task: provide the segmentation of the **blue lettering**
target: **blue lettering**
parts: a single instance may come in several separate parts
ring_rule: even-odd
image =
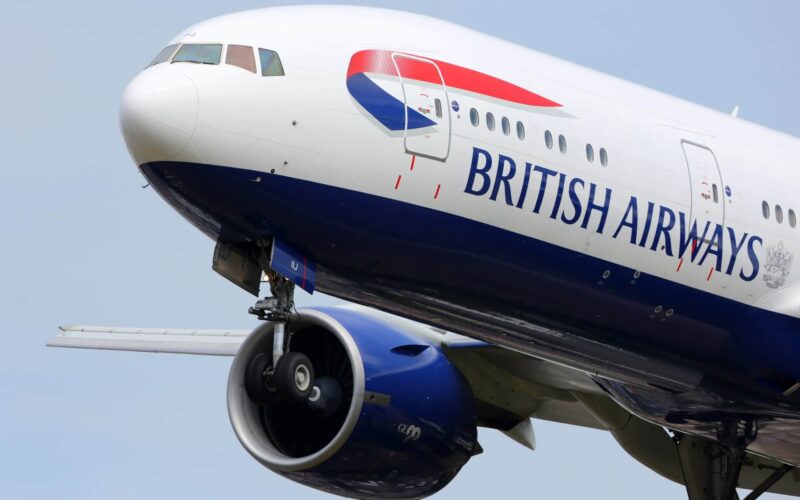
[[[525,172],[522,189],[521,190],[520,197],[516,205],[517,208],[522,208],[525,200],[529,184],[529,180],[531,172],[532,165],[530,163],[526,163],[525,168]]]
[[[465,191],[466,193],[478,196],[484,195],[489,189],[491,185],[491,180],[487,172],[491,170],[492,164],[491,154],[484,150],[474,147],[472,161]],[[480,175],[482,179],[482,184],[480,188],[475,188],[476,175]],[[479,157],[483,157],[484,163],[482,167],[477,166]]]
[[[733,271],[738,254],[747,239],[748,233],[744,233],[740,241],[737,240],[733,227],[727,227],[731,243],[731,254],[730,258],[726,272],[727,275],[731,275]]]
[[[693,221],[692,226],[687,234],[686,227],[685,214],[681,211],[679,214],[679,218],[681,234],[681,239],[679,243],[679,258],[683,258],[686,251],[691,244],[691,261],[694,262],[702,243],[705,239],[710,225],[707,221],[702,237],[698,239],[697,224],[696,220]]]
[[[723,243],[722,226],[716,223],[711,239],[707,244],[706,249],[701,259],[698,264],[702,265],[708,255],[711,254],[715,255],[717,260],[714,268],[719,272],[721,271],[722,259],[722,245]]]
[[[542,173],[542,178],[540,184],[539,190],[535,204],[532,212],[538,214],[540,210],[545,194],[547,185],[548,177],[557,175],[557,172],[538,165],[534,167],[534,171]]]
[[[564,187],[566,175],[562,173],[559,176],[559,184],[554,205],[550,215],[550,219],[556,219],[556,214],[557,214],[561,204]]]
[[[490,198],[492,201],[496,201],[500,189],[500,185],[503,184],[506,204],[510,206],[514,206],[511,190],[510,179],[515,175],[516,169],[515,162],[509,157],[503,155],[499,155],[498,168],[496,174],[495,181]],[[506,174],[504,166],[508,164],[510,168]]]
[[[745,275],[743,270],[740,271],[740,278],[745,281],[752,281],[758,274],[760,264],[755,249],[755,244],[758,243],[763,245],[763,241],[760,237],[753,235],[748,242],[747,253],[753,269],[750,275]]]
[[[497,155],[496,171],[492,175],[493,159],[490,152],[474,146],[472,160],[464,192],[476,196],[488,195],[492,201],[497,201],[501,195],[506,205],[523,208],[530,190],[532,170],[541,174],[538,190],[532,212],[539,214],[546,196],[549,178],[558,176],[558,186],[549,217],[571,225],[581,222],[581,228],[587,229],[594,212],[600,212],[596,233],[603,234],[611,206],[612,188],[600,188],[594,183],[589,183],[588,200],[584,206],[582,196],[588,184],[585,180],[575,177],[568,179],[566,174],[527,162],[516,202],[514,196],[512,184],[517,168],[513,158],[501,154]],[[648,202],[643,230],[639,233],[638,206],[638,197],[631,196],[623,216],[613,234],[613,238],[618,239],[624,229],[630,230],[628,241],[645,249],[652,231],[653,238],[649,245],[649,251],[659,251],[660,246],[666,255],[673,257],[672,232],[677,224],[681,228],[676,250],[679,258],[683,259],[691,246],[690,260],[701,265],[712,255],[715,259],[714,267],[719,273],[723,270],[725,227],[706,220],[702,235],[698,235],[698,220],[687,221],[686,213],[674,211],[668,207],[659,205],[657,219],[655,215],[656,204]],[[745,281],[752,281],[757,277],[760,267],[758,251],[763,245],[763,238],[745,233],[739,238],[732,227],[726,227],[731,250],[724,273],[731,276],[737,266],[738,257],[746,245],[748,259],[752,269],[747,273],[743,265],[738,276]],[[571,208],[561,208],[566,190]],[[603,200],[598,199],[600,189],[605,189]]]
[[[612,237],[616,239],[623,227],[627,227],[631,229],[630,242],[631,244],[635,244],[637,239],[638,223],[638,205],[636,197],[632,196],[627,207],[623,218]]]
[[[653,202],[648,202],[648,207],[645,221],[645,225],[643,231],[639,244],[640,247],[644,247],[649,235],[649,233],[653,217],[653,212],[655,207]]]
[[[571,225],[577,222],[580,218],[582,210],[581,202],[577,195],[575,188],[579,183],[582,188],[584,185],[584,181],[578,178],[574,178],[570,181],[569,190],[569,197],[575,213],[572,218],[565,217],[566,210],[562,212],[561,219],[564,222]]]
[[[675,216],[673,211],[667,207],[664,206],[660,206],[659,213],[659,217],[655,233],[653,242],[650,248],[651,251],[656,251],[662,234],[664,237],[664,244],[665,252],[668,256],[672,256],[671,237],[670,232],[673,228],[675,224]]]
[[[596,232],[602,234],[606,221],[611,202],[612,189],[606,188],[605,196],[603,204],[599,205],[595,203],[596,185],[592,182],[590,185],[590,194],[584,219],[581,225],[582,229],[586,229],[590,220],[591,215],[593,211],[599,211],[602,215]]]

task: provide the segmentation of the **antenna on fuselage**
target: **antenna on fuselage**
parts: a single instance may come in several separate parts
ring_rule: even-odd
[[[734,118],[738,118],[739,111],[740,109],[739,105],[736,105],[733,110],[732,109],[731,116]]]

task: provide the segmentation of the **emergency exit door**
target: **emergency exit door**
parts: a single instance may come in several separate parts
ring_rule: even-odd
[[[440,68],[433,61],[409,55],[394,53],[392,57],[401,80],[406,108],[405,113],[405,151],[409,153],[444,161],[449,156],[451,120],[446,87]]]

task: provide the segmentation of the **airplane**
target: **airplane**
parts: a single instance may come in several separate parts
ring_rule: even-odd
[[[126,86],[120,110],[121,129],[132,158],[153,189],[177,212],[216,243],[211,268],[258,298],[264,285],[271,292],[249,310],[263,321],[252,332],[79,326],[63,327],[50,346],[232,356],[226,401],[233,430],[246,451],[267,468],[291,480],[332,494],[360,498],[419,498],[442,490],[480,449],[476,427],[496,428],[526,447],[535,448],[532,418],[607,430],[630,455],[665,478],[684,485],[689,499],[738,499],[737,487],[751,490],[748,500],[768,491],[800,497],[800,281],[792,263],[800,242],[792,180],[800,142],[794,137],[715,111],[444,21],[405,12],[351,6],[292,6],[241,12],[204,21],[181,32]],[[347,299],[352,306],[294,308],[296,289]]]

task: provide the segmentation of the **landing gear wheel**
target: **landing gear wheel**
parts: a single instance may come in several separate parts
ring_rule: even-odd
[[[245,377],[245,388],[248,395],[252,401],[258,404],[263,405],[267,403],[274,398],[275,388],[270,386],[270,374],[272,362],[271,356],[261,353],[255,356],[247,365]]]
[[[340,409],[343,399],[343,392],[340,383],[332,377],[326,376],[322,376],[314,381],[315,386],[311,394],[308,399],[308,407],[313,414],[322,417],[326,417],[331,415]]]
[[[299,404],[306,402],[314,386],[314,370],[310,360],[307,356],[301,353],[292,352],[288,352],[282,355],[274,371],[274,380],[276,388],[279,394],[290,402]]]

